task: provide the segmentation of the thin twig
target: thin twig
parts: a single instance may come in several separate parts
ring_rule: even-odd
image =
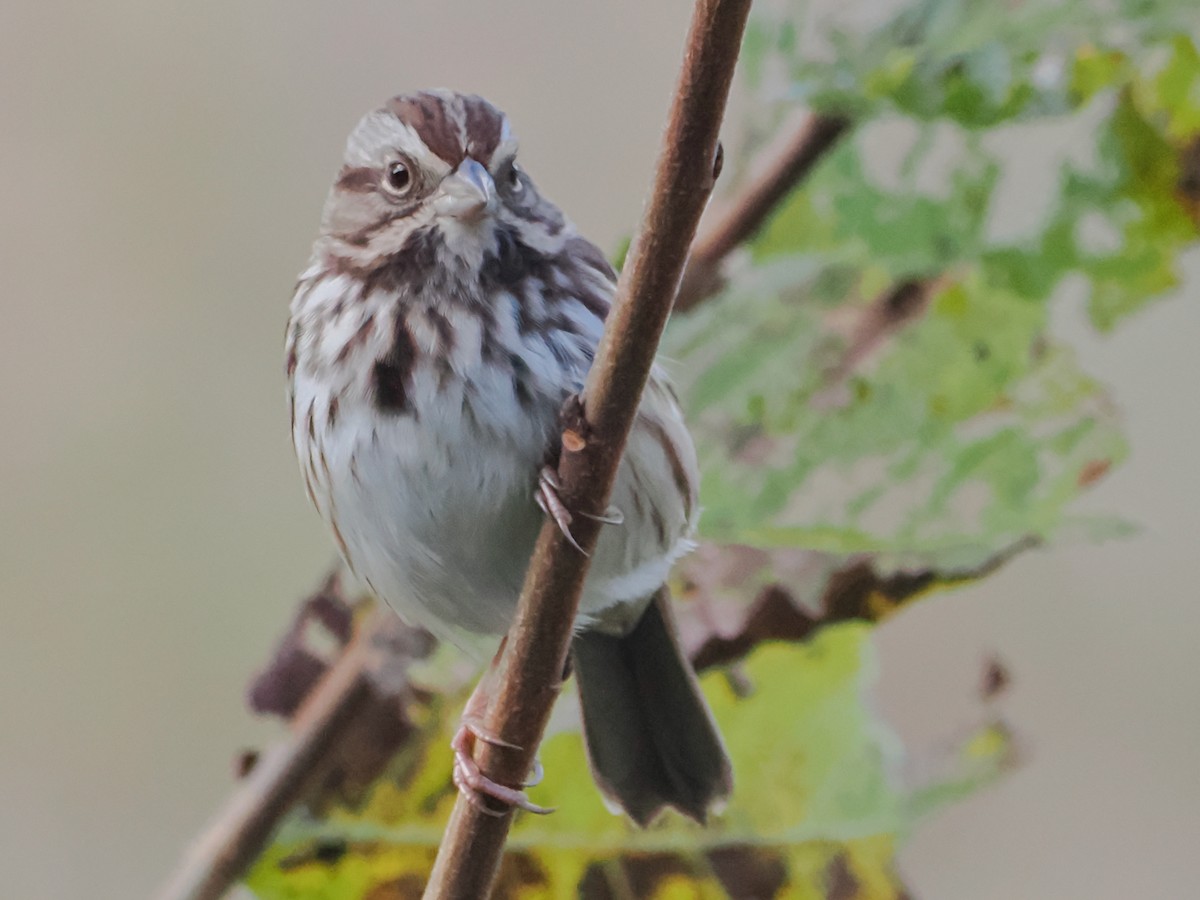
[[[267,843],[278,822],[303,795],[327,758],[334,752],[348,726],[373,699],[373,688],[369,674],[371,645],[392,614],[387,610],[372,614],[292,718],[292,736],[263,755],[207,829],[190,848],[168,884],[157,894],[158,900],[216,900],[245,873]]]
[[[694,9],[683,62],[648,205],[630,251],[581,402],[568,417],[559,469],[562,497],[570,509],[603,510],[607,505],[616,472],[679,282],[686,256],[713,183],[719,130],[751,0],[698,0]],[[520,784],[530,770],[560,684],[589,558],[574,550],[554,524],[545,523],[539,536],[507,643],[500,682],[487,717],[487,729],[521,750],[483,743],[478,761],[489,778],[502,784]],[[513,814],[491,815],[459,796],[424,895],[427,900],[476,900],[489,896]],[[596,547],[599,524],[582,516],[576,518],[576,540],[588,553]]]
[[[721,283],[721,264],[729,253],[756,233],[791,190],[810,173],[815,165],[850,130],[852,119],[834,114],[809,113],[783,132],[764,152],[762,158],[751,167],[750,174],[733,196],[718,206],[706,217],[694,242],[675,305],[676,311],[689,309],[719,290]]]

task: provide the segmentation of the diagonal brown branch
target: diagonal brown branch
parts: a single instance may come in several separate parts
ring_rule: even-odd
[[[749,0],[697,0],[650,198],[621,276],[614,304],[580,403],[568,416],[559,468],[563,499],[571,509],[605,509],[624,447],[677,289],[686,255],[713,184],[718,134],[750,5]],[[528,570],[515,621],[509,633],[502,678],[487,717],[487,728],[521,750],[482,744],[479,762],[485,774],[503,784],[519,784],[530,770],[560,684],[588,559],[573,548],[549,520],[543,527]],[[513,814],[492,817],[460,796],[455,806],[425,894],[426,900],[475,900],[489,896]],[[576,540],[589,552],[596,546],[599,524],[579,516]]]

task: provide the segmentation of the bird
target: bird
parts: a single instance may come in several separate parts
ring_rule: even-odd
[[[462,646],[470,635],[502,636],[512,622],[530,554],[546,515],[568,535],[574,515],[592,516],[603,523],[574,623],[569,662],[578,685],[584,742],[592,775],[607,803],[644,827],[669,807],[702,824],[730,796],[734,776],[726,748],[675,630],[666,583],[673,564],[693,547],[699,507],[697,454],[669,379],[655,365],[639,405],[607,511],[568,510],[559,495],[554,466],[561,448],[560,410],[583,390],[614,294],[616,275],[601,249],[581,235],[518,162],[518,142],[506,114],[479,96],[444,89],[397,95],[363,117],[347,139],[343,161],[324,205],[317,239],[292,296],[285,349],[292,436],[308,496],[326,523],[348,568],[406,621]],[[480,771],[471,754],[475,740],[503,743],[483,727],[494,665],[469,699],[453,743],[455,785],[470,799],[542,812],[518,786],[495,784]]]

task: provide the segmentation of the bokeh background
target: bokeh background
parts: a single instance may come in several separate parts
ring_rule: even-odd
[[[263,662],[295,603],[334,559],[330,543],[304,497],[289,444],[280,351],[286,306],[346,134],[361,113],[398,90],[441,85],[482,92],[507,110],[522,136],[524,165],[594,240],[613,248],[639,214],[690,8],[688,2],[417,2],[156,4],[142,0],[7,4],[0,29],[0,311],[0,895],[24,900],[146,897],[228,792],[236,751],[269,740],[277,726],[251,719],[242,701],[246,678]],[[1118,512],[1143,526],[1136,538],[1098,546],[1060,546],[1024,557],[984,583],[913,606],[883,628],[879,707],[914,747],[935,747],[970,725],[977,674],[986,655],[999,652],[1016,675],[1006,712],[1021,733],[1025,764],[1008,780],[925,824],[901,856],[906,877],[924,900],[1176,897],[1192,893],[1200,807],[1196,576],[1198,504],[1200,260],[1191,255],[1185,287],[1106,338],[1094,336],[1067,292],[1055,327],[1112,386],[1127,419],[1133,457],[1085,498],[1088,509]],[[843,17],[880,15],[874,3],[835,5]]]

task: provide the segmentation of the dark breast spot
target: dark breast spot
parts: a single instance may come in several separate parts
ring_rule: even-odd
[[[415,291],[434,284],[440,275],[437,259],[441,238],[436,229],[428,228],[409,235],[404,244],[395,252],[379,257],[366,267],[343,257],[332,260],[333,271],[338,274],[349,275],[362,282],[361,295],[365,297],[377,291],[396,293]]]
[[[480,350],[482,362],[493,364],[497,363],[503,358],[504,346],[500,338],[500,333],[493,309],[489,307],[483,307],[478,311],[481,318],[481,343]]]
[[[519,354],[510,354],[509,359],[512,375],[512,383],[514,395],[520,405],[527,409],[533,406],[534,399],[531,382],[533,376],[528,366]]]
[[[543,275],[547,267],[546,257],[523,242],[512,229],[503,228],[496,232],[496,251],[485,256],[479,279],[488,293],[498,289],[511,290],[518,287],[527,278]]]
[[[438,336],[439,350],[444,356],[449,356],[453,353],[456,342],[456,333],[453,325],[447,317],[436,309],[431,307],[427,312],[428,318]]]
[[[373,399],[375,407],[382,412],[394,414],[413,414],[410,396],[413,370],[417,360],[417,347],[402,317],[397,319],[393,345],[387,354],[375,363],[372,376]]]

